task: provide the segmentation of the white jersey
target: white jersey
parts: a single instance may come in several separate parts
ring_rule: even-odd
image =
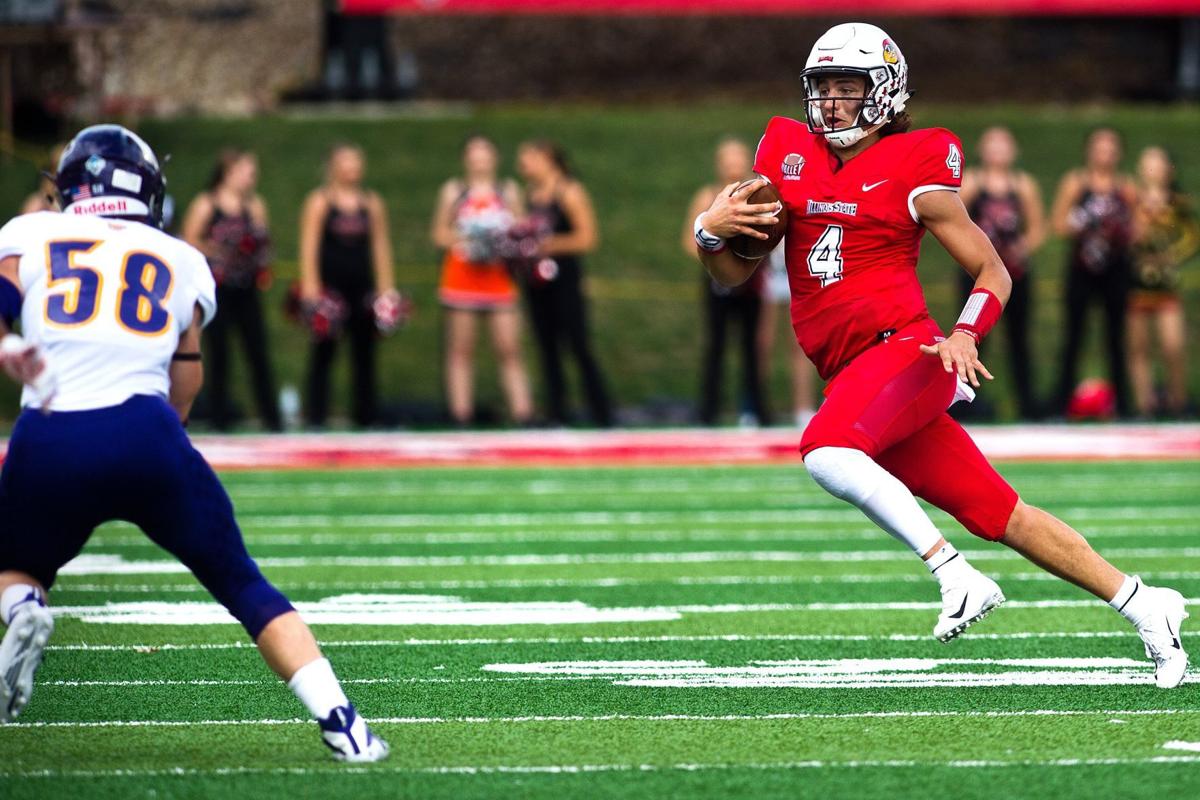
[[[41,348],[56,375],[58,387],[50,411],[77,411],[116,406],[135,395],[169,396],[169,367],[182,333],[190,326],[198,303],[206,325],[216,313],[215,284],[204,256],[192,246],[145,224],[95,216],[69,216],[54,212],[40,212],[12,218],[0,231],[0,259],[19,255],[19,281],[23,296],[21,323],[23,337]],[[27,387],[22,397],[23,407],[37,404]]]

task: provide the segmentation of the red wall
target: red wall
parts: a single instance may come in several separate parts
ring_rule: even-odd
[[[391,12],[409,14],[483,14],[666,15],[722,14],[727,15],[829,15],[829,4],[812,0],[342,0],[342,10],[347,13],[375,14]],[[1200,13],[1200,0],[859,0],[854,5],[853,17],[874,13],[898,14],[977,15],[1187,15]]]

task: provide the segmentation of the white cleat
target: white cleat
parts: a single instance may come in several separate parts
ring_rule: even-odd
[[[1155,680],[1158,688],[1169,689],[1181,684],[1187,671],[1188,658],[1181,641],[1181,625],[1183,620],[1189,617],[1183,596],[1173,589],[1148,587],[1142,584],[1143,591],[1150,591],[1154,610],[1144,618],[1137,630],[1144,644],[1147,657],[1155,662]]]
[[[960,581],[941,587],[942,610],[934,629],[934,637],[944,643],[948,643],[1003,603],[1006,599],[999,586],[993,580],[973,569]]]
[[[28,702],[32,693],[34,675],[42,660],[44,649],[54,629],[54,623],[50,611],[43,606],[31,603],[15,612],[0,646],[0,723],[10,722],[18,716]]]
[[[335,707],[329,717],[323,720],[318,720],[324,744],[332,751],[334,758],[340,761],[361,763],[380,761],[387,757],[389,748],[385,741],[375,736],[357,713],[353,705]]]

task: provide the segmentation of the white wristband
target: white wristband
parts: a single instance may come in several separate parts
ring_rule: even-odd
[[[695,219],[693,228],[695,241],[698,247],[706,252],[717,253],[725,249],[726,244],[726,240],[720,237],[707,232],[703,227],[701,222],[704,212],[701,212]]]

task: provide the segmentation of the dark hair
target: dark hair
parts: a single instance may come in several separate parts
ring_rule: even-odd
[[[912,127],[913,121],[909,113],[905,111],[899,114],[894,118],[879,129],[879,134],[881,138],[886,136],[908,132]]]
[[[236,163],[247,157],[254,157],[251,151],[238,148],[226,148],[220,152],[206,185],[207,191],[211,192],[217,189],[224,181],[228,173]]]
[[[546,155],[561,173],[567,177],[575,177],[567,155],[563,147],[555,141],[547,138],[539,138],[523,142],[521,147],[528,147],[537,150]]]

